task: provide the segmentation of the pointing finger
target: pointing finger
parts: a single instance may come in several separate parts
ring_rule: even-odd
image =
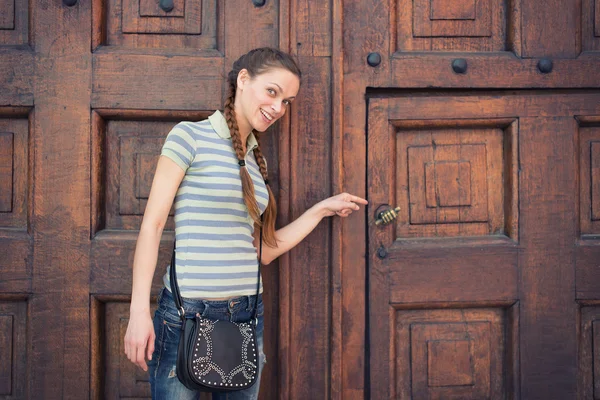
[[[368,201],[364,199],[357,196],[351,196],[351,201],[355,202],[356,203],[364,204],[364,205],[368,204]]]

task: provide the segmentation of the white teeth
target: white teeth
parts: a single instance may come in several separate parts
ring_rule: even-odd
[[[267,113],[264,110],[260,109],[261,113],[270,121],[274,118],[272,117]]]

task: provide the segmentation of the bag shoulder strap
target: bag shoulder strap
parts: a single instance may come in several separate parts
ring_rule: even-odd
[[[263,241],[263,232],[262,225],[263,221],[263,217],[261,214],[261,221],[260,234],[259,245],[258,268],[257,286],[254,306],[252,316],[252,321],[257,319],[258,302],[258,298],[260,286],[261,274],[262,255]]]

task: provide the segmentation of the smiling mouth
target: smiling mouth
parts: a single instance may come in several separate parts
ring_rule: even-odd
[[[265,116],[266,119],[270,122],[275,118],[268,113],[262,109],[260,109],[261,112],[263,116]]]

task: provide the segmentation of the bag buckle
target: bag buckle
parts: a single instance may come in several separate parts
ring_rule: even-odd
[[[183,323],[184,321],[185,323],[185,311],[183,307],[184,306],[180,306],[180,307],[177,311]]]

